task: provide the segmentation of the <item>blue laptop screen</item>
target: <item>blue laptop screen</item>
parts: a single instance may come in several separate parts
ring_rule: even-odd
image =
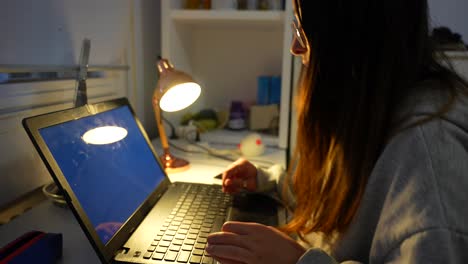
[[[164,178],[164,174],[136,123],[134,118],[128,107],[125,106],[91,116],[40,129],[40,133],[88,217],[105,245],[121,226],[153,191]]]

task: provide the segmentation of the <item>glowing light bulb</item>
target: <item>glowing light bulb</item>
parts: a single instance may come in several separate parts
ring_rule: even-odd
[[[173,112],[178,111],[187,107],[197,100],[198,97],[200,96],[201,90],[200,86],[196,83],[192,82],[188,82],[190,83],[185,83],[177,85],[168,90],[163,96],[160,100],[160,105],[161,109],[167,112]]]

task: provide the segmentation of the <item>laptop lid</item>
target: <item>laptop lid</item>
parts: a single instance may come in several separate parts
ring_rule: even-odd
[[[66,200],[102,261],[111,262],[115,253],[124,243],[167,188],[170,182],[141,124],[137,119],[126,98],[114,100],[27,118],[23,120],[24,127],[54,180],[64,195]]]

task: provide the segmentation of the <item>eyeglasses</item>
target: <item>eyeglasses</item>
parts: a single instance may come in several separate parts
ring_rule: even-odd
[[[307,49],[307,39],[304,32],[303,28],[299,26],[299,25],[296,19],[293,19],[292,26],[294,36],[297,40],[301,46],[302,48]]]

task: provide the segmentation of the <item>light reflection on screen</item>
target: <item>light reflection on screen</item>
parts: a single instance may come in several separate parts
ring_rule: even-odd
[[[156,187],[164,178],[164,174],[139,129],[128,107],[124,106],[119,108],[80,119],[41,129],[40,133],[92,224],[96,230],[103,243],[107,243],[120,227],[133,213],[144,200],[153,192]],[[126,130],[127,134],[117,136],[117,141],[112,139],[114,135],[110,134],[106,137],[110,140],[105,144],[88,144],[82,139],[85,133],[95,128],[116,127]]]

